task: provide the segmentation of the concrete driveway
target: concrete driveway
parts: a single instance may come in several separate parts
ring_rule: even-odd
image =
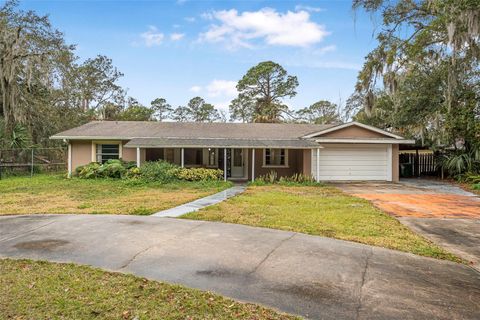
[[[86,215],[41,215],[0,217],[0,257],[27,258],[86,264],[110,270],[125,272],[211,291],[241,300],[259,303],[287,312],[316,319],[480,319],[480,273],[467,266],[349,242],[276,230],[220,223],[148,217]]]
[[[449,183],[434,180],[422,179],[403,179],[399,184],[385,183],[340,183],[335,185],[346,192],[371,201],[379,208],[392,215],[415,231],[430,239],[451,252],[471,262],[474,267],[480,271],[480,198],[475,195]]]

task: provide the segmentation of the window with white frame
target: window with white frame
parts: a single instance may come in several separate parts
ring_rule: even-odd
[[[275,167],[284,167],[288,166],[288,156],[287,149],[277,149],[267,148],[269,149],[264,149],[264,166]]]
[[[119,159],[120,155],[120,148],[119,144],[97,144],[96,147],[96,161],[100,163],[104,163],[109,160],[112,159]]]

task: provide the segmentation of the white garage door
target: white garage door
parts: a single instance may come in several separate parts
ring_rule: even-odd
[[[353,145],[345,144],[323,144],[320,150],[319,163],[319,181],[326,181],[349,180],[379,180],[392,181],[391,172],[392,159],[391,152],[391,145],[366,145],[357,144]],[[316,149],[312,151],[312,171],[316,178],[317,164]]]

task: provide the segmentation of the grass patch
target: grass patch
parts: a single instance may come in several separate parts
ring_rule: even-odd
[[[103,214],[131,214],[146,215],[194,200],[222,190],[232,185],[230,182],[218,181],[193,182],[181,181],[163,184],[159,183],[134,180],[97,179],[81,179],[77,178],[67,179],[62,175],[49,175],[43,174],[32,177],[10,177],[6,179],[0,180],[0,214],[70,213]]]
[[[8,260],[0,260],[0,314],[6,319],[260,319],[299,319],[257,305],[239,303],[212,293],[148,280],[130,275],[107,272],[89,267],[70,264],[61,264],[45,262],[36,262],[29,260]]]
[[[289,186],[273,185],[271,186],[250,186],[245,193],[221,203],[183,216],[182,218],[201,220],[218,221],[270,228],[285,230],[346,240],[408,252],[424,256],[460,262],[460,259],[413,232],[395,219],[376,208],[369,201],[348,195],[333,187],[327,186]]]
[[[475,194],[480,195],[480,183],[476,183],[478,184],[463,184],[462,187],[468,191],[469,191]]]

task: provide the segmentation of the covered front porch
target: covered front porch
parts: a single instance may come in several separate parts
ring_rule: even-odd
[[[205,168],[220,169],[224,171],[224,180],[232,180],[243,181],[252,180],[271,171],[276,171],[278,177],[299,174],[311,175],[311,149],[264,148],[227,147],[136,147],[137,159],[137,165],[140,166],[143,161],[154,161],[163,160],[177,165],[181,167],[192,168]]]
[[[182,167],[191,168],[204,168],[219,169],[223,170],[225,174],[225,178],[242,179],[248,179],[248,165],[249,159],[246,155],[249,149],[239,148],[219,148],[209,147],[207,148],[149,148],[145,149],[145,161],[154,161],[163,160],[177,165]]]
[[[280,178],[297,174],[312,175],[312,154],[319,151],[320,146],[316,142],[300,139],[269,139],[235,139],[213,138],[175,138],[134,138],[125,144],[124,148],[136,148],[137,160],[138,167],[144,161],[153,161],[162,160],[187,168],[199,167],[220,169],[224,171],[224,180],[254,180],[259,176],[267,174],[271,171],[275,171]]]

